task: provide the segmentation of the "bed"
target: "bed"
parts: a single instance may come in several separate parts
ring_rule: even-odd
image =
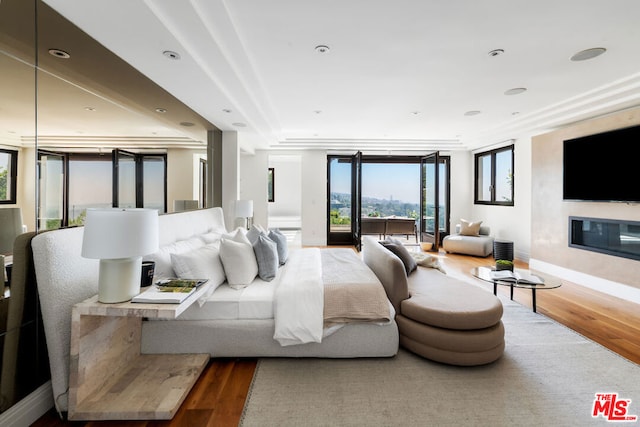
[[[212,293],[195,303],[176,320],[156,320],[143,322],[141,349],[143,353],[208,353],[213,357],[324,357],[341,358],[364,357],[391,357],[397,353],[399,337],[393,308],[386,297],[388,292],[373,273],[351,249],[332,249],[303,248],[291,251],[289,260],[277,270],[275,278],[269,282],[255,278],[248,286],[233,290],[224,280]],[[71,310],[73,305],[97,294],[98,261],[80,257],[83,229],[79,227],[52,231],[35,236],[32,243],[38,289],[40,296],[51,369],[53,394],[58,411],[67,411]],[[155,261],[158,275],[173,275],[172,254],[202,254],[202,248],[212,249],[227,232],[220,207],[160,216],[160,250],[148,258]],[[363,273],[366,280],[385,295],[386,313],[383,319],[348,319],[324,318],[324,297],[333,294],[339,302],[350,299],[349,292],[336,294],[324,291],[336,285],[359,285],[363,277],[354,275],[356,271]],[[298,304],[300,287],[308,277],[305,272],[309,265],[303,258],[313,257],[316,272],[308,285],[322,294],[322,319],[314,318],[310,338],[304,336],[310,331],[303,331],[301,343],[288,342],[287,329],[296,329],[297,325],[285,324],[283,340],[275,339],[278,328],[279,293],[292,301],[293,311],[285,314],[296,322],[296,313],[304,312],[305,306]],[[312,299],[317,310],[317,297]]]

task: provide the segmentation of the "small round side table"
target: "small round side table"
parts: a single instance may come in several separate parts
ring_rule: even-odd
[[[507,240],[495,239],[493,245],[493,255],[495,260],[500,260],[498,259],[513,261],[514,259],[514,245],[512,241]]]

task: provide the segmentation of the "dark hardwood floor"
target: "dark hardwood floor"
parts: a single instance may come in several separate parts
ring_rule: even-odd
[[[562,287],[552,290],[538,292],[537,301],[537,310],[540,315],[547,316],[608,348],[633,362],[640,364],[640,305],[632,303],[564,281]],[[57,414],[52,410],[39,419],[33,426],[40,427],[73,426],[133,426],[140,427],[163,426],[236,426],[239,421],[257,362],[253,359],[212,359],[172,421],[130,421],[73,422],[60,420]],[[441,258],[447,270],[456,269],[467,274],[471,268],[492,263],[492,257],[482,258],[440,253]],[[514,300],[522,305],[531,307],[531,290],[515,289]],[[508,287],[499,287],[499,292],[508,297]],[[516,268],[527,268],[526,264],[516,261]],[[493,285],[486,283],[487,289]]]

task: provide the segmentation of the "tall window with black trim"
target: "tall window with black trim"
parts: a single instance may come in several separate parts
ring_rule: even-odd
[[[4,149],[0,149],[0,204],[16,204],[17,202],[16,198],[17,184],[17,162],[18,152],[16,151]]]
[[[514,206],[514,145],[511,145],[492,150],[475,154],[475,180],[474,203],[477,204]]]

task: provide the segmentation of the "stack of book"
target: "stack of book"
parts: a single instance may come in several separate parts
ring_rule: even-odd
[[[207,282],[207,279],[168,279],[159,281],[152,285],[146,290],[133,298],[131,302],[138,303],[170,303],[177,304],[181,303],[192,294],[195,292],[198,287]]]

